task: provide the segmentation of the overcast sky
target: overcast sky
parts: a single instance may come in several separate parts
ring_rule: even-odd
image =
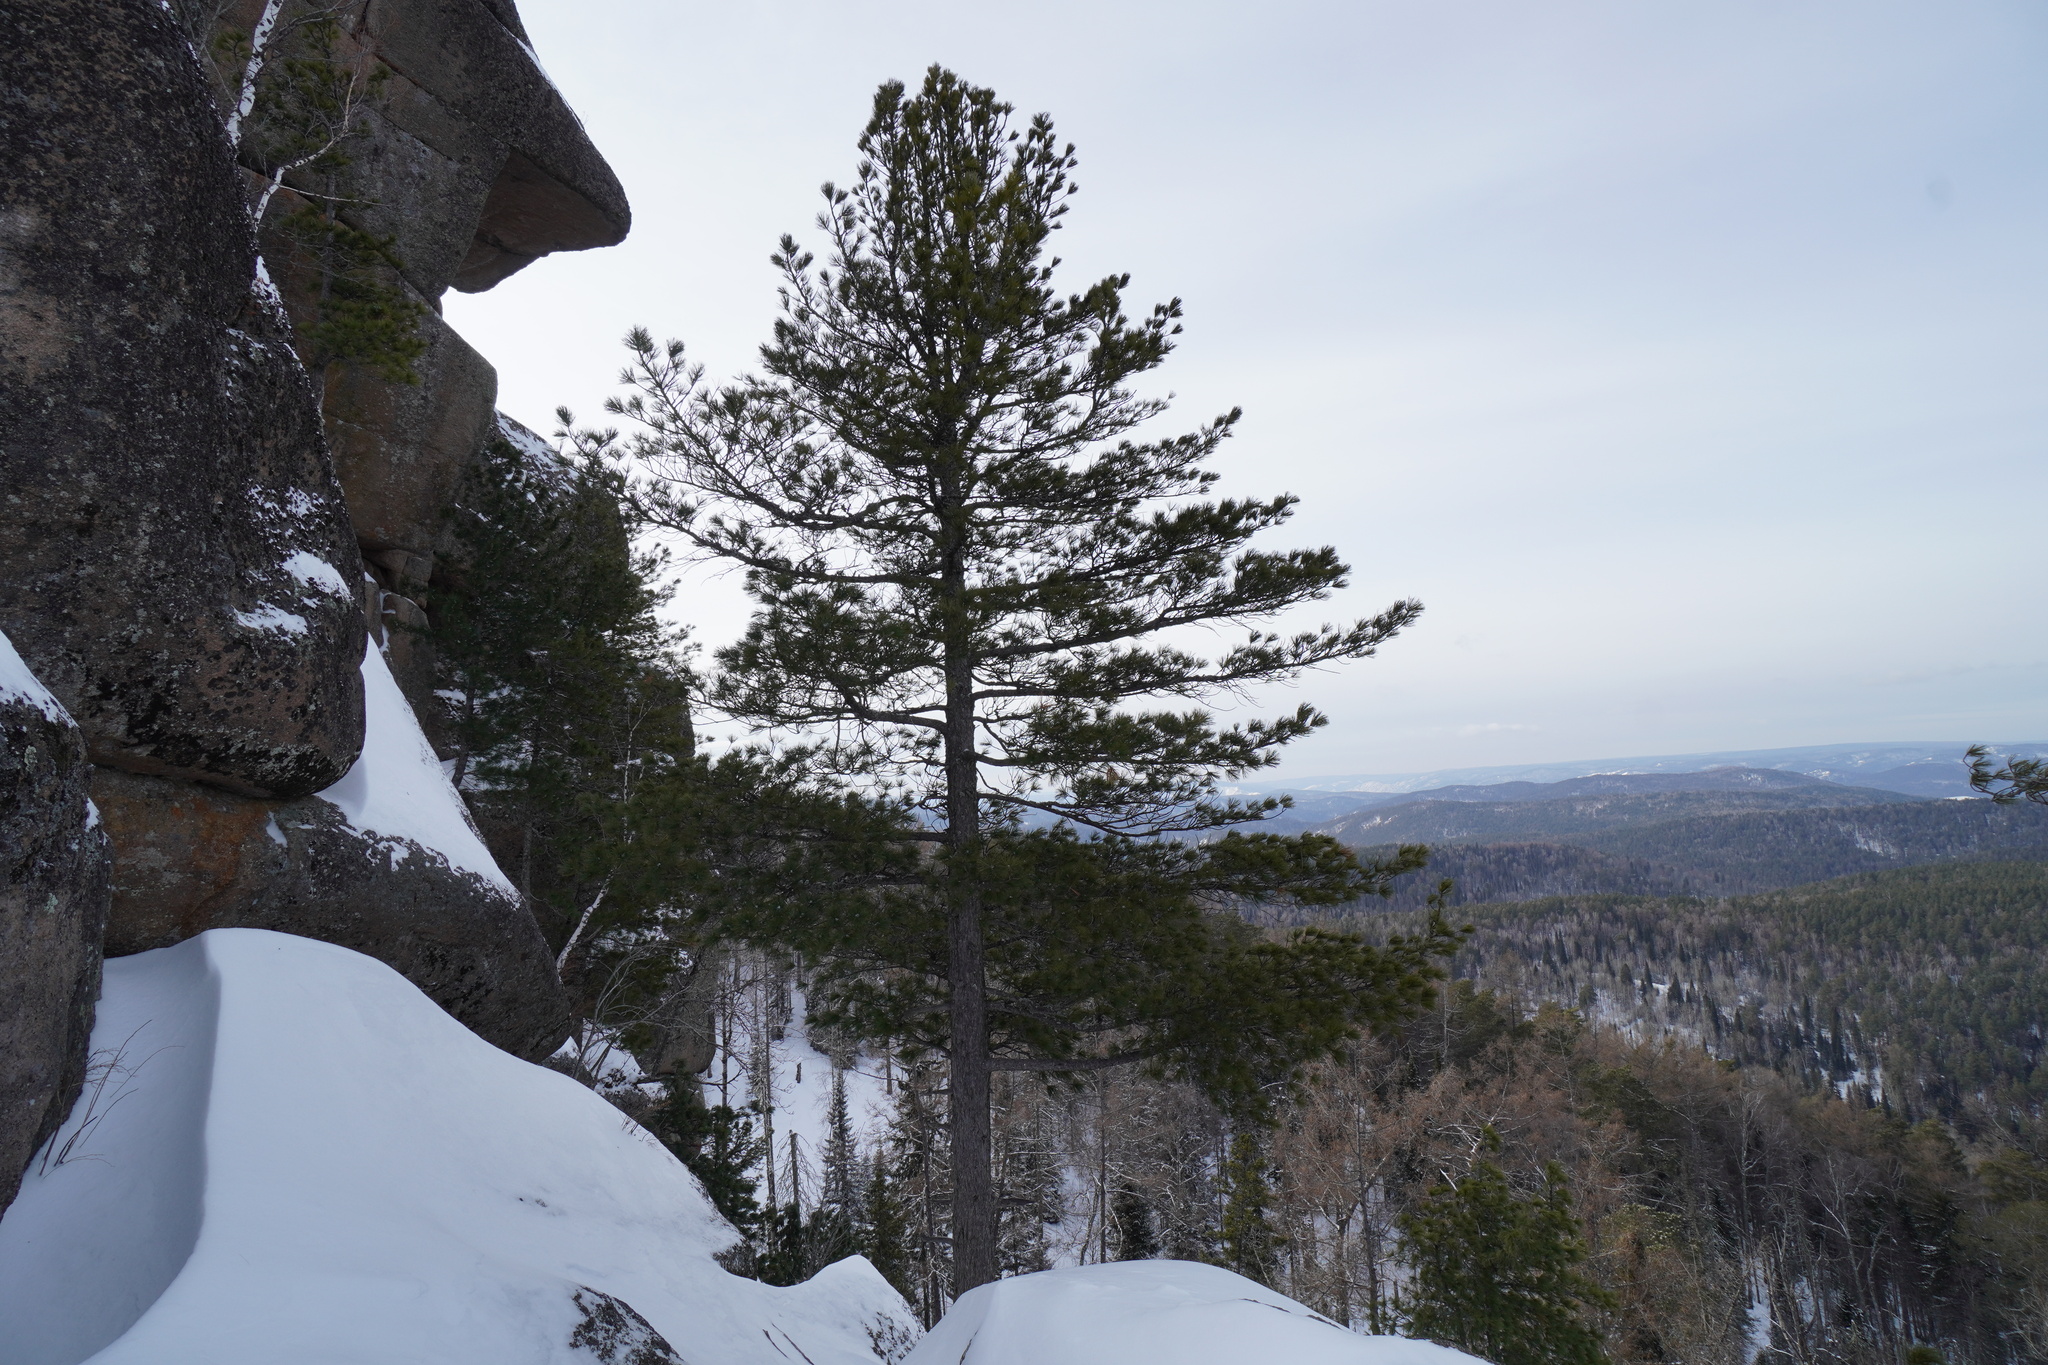
[[[1185,344],[1159,375],[1184,426],[1241,403],[1247,416],[1220,461],[1225,493],[1300,495],[1298,517],[1271,545],[1335,543],[1355,572],[1332,617],[1419,596],[1428,614],[1376,659],[1315,676],[1269,703],[1317,702],[1333,724],[1292,752],[1284,777],[1876,740],[2048,738],[2048,595],[2040,554],[2048,451],[2048,8],[2039,1],[1408,0],[1404,3],[675,3],[671,0],[521,0],[535,48],[627,186],[636,225],[622,248],[547,259],[483,296],[448,295],[447,316],[501,371],[501,407],[546,433],[558,402],[597,418],[633,323],[681,339],[719,375],[750,366],[773,317],[775,238],[810,231],[821,181],[848,178],[875,84],[942,62],[1029,112],[1045,110],[1079,150],[1081,194],[1056,242],[1074,288],[1111,269],[1131,272],[1131,312],[1178,294],[1187,310]],[[735,633],[745,606],[728,580],[690,584],[681,611],[713,645]]]

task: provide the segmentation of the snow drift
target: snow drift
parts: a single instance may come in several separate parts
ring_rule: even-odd
[[[384,845],[393,861],[403,861],[415,845],[443,857],[452,868],[477,875],[510,900],[518,894],[484,844],[464,804],[427,739],[376,642],[367,644],[361,670],[365,701],[365,736],[359,759],[341,780],[318,794],[320,799],[335,807],[355,830],[373,843]]]
[[[1424,1341],[1355,1334],[1299,1303],[1224,1269],[1186,1261],[1138,1261],[1054,1270],[1007,1279],[969,1291],[908,1356],[903,1365],[1271,1365],[1481,1365],[1474,1356]]]
[[[390,968],[346,948],[263,930],[223,929],[159,950],[108,961],[87,1094],[30,1169],[0,1229],[0,1365],[510,1365],[567,1362],[847,1365],[899,1358],[918,1330],[905,1304],[863,1259],[848,1259],[791,1289],[729,1276],[711,1258],[735,1239],[681,1163],[612,1107],[565,1076],[519,1061],[468,1032]]]

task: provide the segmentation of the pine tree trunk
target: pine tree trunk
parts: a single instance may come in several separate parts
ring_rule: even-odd
[[[986,1005],[983,909],[979,885],[979,779],[976,750],[974,682],[966,607],[965,518],[958,510],[964,500],[952,470],[943,475],[948,538],[943,557],[941,592],[945,616],[944,665],[947,700],[944,739],[949,847],[956,871],[966,874],[948,886],[949,1090],[948,1116],[953,1170],[953,1296],[997,1278],[996,1213],[991,1163],[990,1070]]]
[[[996,1278],[996,1214],[991,1166],[990,1076],[987,1037],[980,896],[971,891],[955,900],[950,919],[950,1034],[949,1119],[954,1180],[953,1217],[954,1297]]]

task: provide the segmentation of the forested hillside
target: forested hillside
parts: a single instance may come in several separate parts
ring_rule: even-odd
[[[1492,806],[1526,803],[1581,802],[1582,814],[1614,821],[1673,813],[1654,802],[1640,806],[1599,801],[1583,804],[1585,798],[1666,797],[1682,794],[1728,797],[1722,804],[1702,800],[1691,807],[1692,814],[1709,809],[1787,809],[1876,804],[1925,798],[1888,789],[1851,785],[1799,772],[1725,765],[1694,772],[1626,772],[1600,773],[1548,782],[1521,780],[1439,786],[1406,791],[1372,792],[1287,791],[1292,807],[1274,818],[1268,828],[1291,830],[1312,828],[1345,837],[1345,829],[1368,830],[1374,818],[1428,803],[1476,803]]]
[[[1773,891],[1852,874],[1946,862],[2048,858],[2048,810],[2036,805],[1998,806],[1986,801],[1900,802],[1843,808],[1716,811],[1679,818],[1632,820],[1645,809],[1637,800],[1694,800],[1689,793],[1684,798],[1625,798],[1600,811],[1578,801],[1494,807],[1431,806],[1429,820],[1452,833],[1431,835],[1422,817],[1387,822],[1372,830],[1375,845],[1361,845],[1361,853],[1381,855],[1394,843],[1416,840],[1432,843],[1431,870],[1396,889],[1395,908],[1418,909],[1442,876],[1455,880],[1454,904],[1529,900],[1558,895],[1744,895]],[[1456,834],[1482,828],[1494,834]]]
[[[1581,842],[1611,830],[1726,814],[1930,804],[1896,794],[1817,784],[1771,790],[1679,791],[1653,793],[1602,793],[1537,800],[1480,801],[1472,799],[1416,800],[1359,812],[1315,827],[1353,845],[1534,840]]]
[[[2048,810],[2038,806],[1999,807],[1983,801],[1955,801],[1828,811],[1731,814],[1662,825],[1619,829],[1582,841],[1586,846],[1620,856],[1653,857],[1684,870],[1702,894],[1734,894],[1772,890],[1854,873],[1946,861],[2048,857]]]
[[[1519,904],[1460,907],[1476,930],[1455,960],[1454,972],[1524,1000],[1566,1003],[1645,1040],[1674,1035],[1740,1064],[1769,1066],[1811,1086],[1856,1093],[1912,1119],[1934,1115],[1976,1131],[2037,1110],[2048,1097],[2048,1073],[2041,1068],[2048,1023],[2048,863],[1982,862],[1908,868],[1845,878],[1777,893],[1726,899],[1565,896]]]

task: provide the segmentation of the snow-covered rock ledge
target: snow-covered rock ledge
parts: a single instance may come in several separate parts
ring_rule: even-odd
[[[98,1067],[75,1111],[30,1168],[0,1230],[0,1365],[518,1365],[563,1362],[868,1365],[914,1340],[916,1323],[898,1296],[863,1259],[845,1260],[798,1287],[778,1288],[728,1275],[711,1257],[735,1239],[681,1163],[608,1104],[566,1077],[519,1060],[478,1039],[387,966],[345,948],[264,930],[221,929],[164,949],[110,961],[92,1043]]]
[[[1295,1301],[1225,1269],[1193,1262],[1154,1260],[1060,1269],[1003,1280],[968,1292],[906,1358],[906,1365],[1485,1365],[1475,1357],[1430,1342],[1353,1333]]]
[[[167,947],[208,928],[260,928],[315,938],[369,954],[398,970],[465,1025],[516,1056],[545,1058],[570,1031],[569,1008],[546,942],[525,903],[491,857],[375,642],[360,661],[365,723],[360,755],[344,778],[315,795],[273,803],[149,776],[101,770],[93,790],[114,838],[114,889],[105,943],[110,957]]]

